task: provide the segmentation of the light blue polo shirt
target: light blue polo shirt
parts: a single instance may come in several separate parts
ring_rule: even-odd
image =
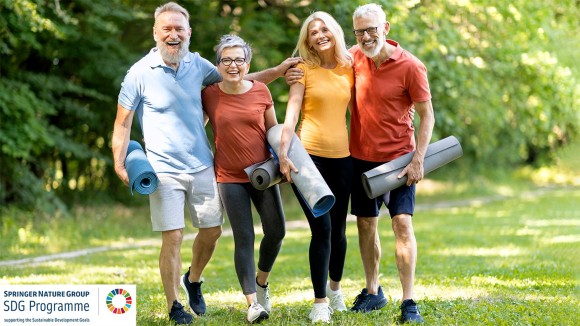
[[[221,79],[216,67],[197,53],[190,53],[181,61],[177,73],[165,64],[155,47],[144,57],[130,68],[121,86],[118,102],[125,108],[131,110],[136,110],[143,133],[148,159],[156,172],[184,173],[194,173],[205,169],[213,165],[213,156],[210,145],[205,132],[201,98],[201,91],[204,86],[217,82]]]

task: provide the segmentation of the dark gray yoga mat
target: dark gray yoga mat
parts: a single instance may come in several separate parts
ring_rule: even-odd
[[[375,198],[401,186],[406,183],[407,179],[406,175],[400,179],[396,176],[411,162],[414,152],[410,152],[391,161],[366,172],[361,175],[363,186],[368,197]],[[453,135],[443,139],[429,145],[424,160],[424,175],[462,156],[463,152],[459,142]]]
[[[136,141],[131,140],[128,145],[127,154],[125,161],[125,165],[129,178],[129,185],[132,195],[134,190],[141,194],[147,195],[152,193],[157,189],[158,183],[158,179],[152,167],[147,158],[142,146]]]
[[[304,148],[298,137],[294,133],[288,152],[288,157],[299,171],[298,173],[291,172],[292,181],[295,185],[314,216],[318,217],[328,212],[334,204],[335,198],[333,194],[326,183],[307,152]],[[279,124],[267,130],[267,141],[277,156],[278,156],[283,125]]]
[[[273,157],[271,157],[265,161],[254,164],[248,167],[244,170],[248,176],[251,183],[253,187],[259,190],[264,190],[274,185],[279,183],[282,179],[282,175],[279,169],[279,165]]]

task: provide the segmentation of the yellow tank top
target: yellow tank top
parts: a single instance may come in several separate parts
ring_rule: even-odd
[[[302,63],[297,66],[304,71],[304,77],[298,81],[305,86],[305,91],[301,111],[301,118],[297,133],[308,153],[312,155],[329,158],[340,158],[350,156],[346,119],[346,113],[351,96],[351,90],[354,84],[354,80],[352,67],[344,67],[338,66],[333,69],[327,69],[319,67],[311,68]]]

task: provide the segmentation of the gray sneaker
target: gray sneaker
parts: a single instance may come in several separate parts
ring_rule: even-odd
[[[263,287],[256,282],[256,297],[259,304],[269,313],[271,313],[272,307],[272,305],[270,299],[269,287],[269,283],[267,283],[265,287]]]

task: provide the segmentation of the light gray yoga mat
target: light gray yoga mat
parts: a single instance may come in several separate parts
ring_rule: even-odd
[[[129,179],[129,185],[132,195],[134,190],[141,194],[147,195],[152,193],[157,189],[158,183],[158,179],[156,174],[148,160],[142,146],[137,141],[131,140],[128,145],[127,154],[125,160],[125,165]]]
[[[407,182],[407,176],[397,178],[398,174],[411,162],[414,152],[410,152],[391,161],[366,172],[361,175],[363,186],[368,197],[375,198],[401,186]],[[463,152],[460,144],[454,136],[450,136],[429,145],[424,160],[424,175],[462,156]]]
[[[298,137],[294,133],[288,152],[288,156],[298,170],[298,173],[291,172],[292,181],[295,185],[314,216],[318,217],[328,212],[334,204],[335,198],[333,194],[300,141]],[[279,152],[280,142],[283,125],[279,124],[267,130],[267,139],[269,144],[277,156]]]
[[[265,161],[254,164],[248,167],[244,170],[248,176],[251,183],[253,187],[259,190],[264,190],[274,185],[279,183],[282,179],[282,175],[279,169],[279,165],[273,157],[271,157]]]

